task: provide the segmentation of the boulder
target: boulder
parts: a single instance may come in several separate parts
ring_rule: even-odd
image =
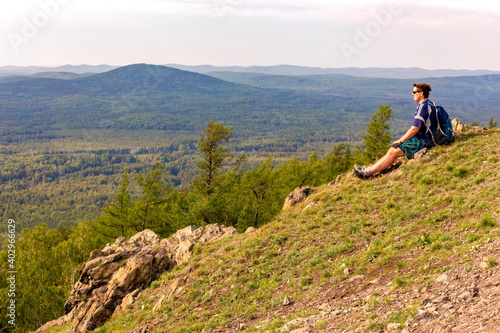
[[[140,292],[149,286],[153,278],[174,267],[189,260],[195,244],[211,241],[236,234],[236,229],[215,224],[199,228],[192,226],[187,227],[178,231],[168,239],[161,239],[152,230],[145,230],[133,236],[127,241],[123,238],[119,238],[112,244],[108,244],[101,250],[92,251],[89,260],[82,265],[80,277],[73,287],[69,298],[65,304],[66,315],[46,324],[35,332],[42,332],[49,328],[61,326],[72,320],[71,333],[91,331],[101,326],[117,311],[134,302]]]
[[[286,209],[296,205],[302,202],[311,194],[312,190],[310,187],[297,187],[289,194],[287,196],[284,203],[283,208],[284,209]]]
[[[467,125],[463,123],[457,118],[456,118],[452,120],[452,125],[454,133],[455,132],[462,132],[466,130],[467,129]]]

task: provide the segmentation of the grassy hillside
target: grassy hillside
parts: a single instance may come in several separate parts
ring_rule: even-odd
[[[195,249],[195,254],[191,261],[154,281],[138,300],[126,310],[115,315],[110,322],[96,332],[270,332],[287,332],[303,327],[303,332],[377,332],[402,328],[405,322],[417,320],[422,313],[429,313],[428,319],[441,310],[437,304],[431,310],[427,298],[447,295],[437,287],[451,275],[455,282],[447,287],[479,279],[484,275],[498,282],[489,285],[498,287],[500,230],[500,131],[465,134],[451,146],[434,148],[427,157],[401,166],[390,174],[367,181],[361,181],[346,175],[333,184],[321,186],[302,204],[282,213],[275,221],[259,229]],[[499,303],[474,301],[486,296],[486,290],[481,290],[479,296],[472,295],[468,308],[478,307],[482,312],[481,325],[492,328],[499,324],[499,316],[491,315]],[[439,324],[449,328],[463,323],[479,323],[478,315],[465,318],[462,311],[441,319]],[[456,307],[460,306],[460,295],[457,299]],[[163,301],[153,310],[163,295]]]

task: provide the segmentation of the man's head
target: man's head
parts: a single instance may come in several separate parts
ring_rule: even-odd
[[[423,83],[414,83],[413,86],[414,87],[413,92],[413,97],[416,102],[420,102],[426,99],[428,99],[429,95],[429,94],[432,90],[431,86],[429,84]]]

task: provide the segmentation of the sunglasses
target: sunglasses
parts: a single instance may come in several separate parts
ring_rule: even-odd
[[[419,92],[423,92],[421,91],[412,91],[412,94],[415,94]]]

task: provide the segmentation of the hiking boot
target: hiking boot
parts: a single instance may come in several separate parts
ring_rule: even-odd
[[[366,168],[361,166],[360,166],[356,164],[355,163],[354,168],[355,170],[362,171]]]
[[[371,172],[365,167],[361,167],[357,165],[355,165],[353,171],[354,175],[363,180],[371,178],[373,176]]]

